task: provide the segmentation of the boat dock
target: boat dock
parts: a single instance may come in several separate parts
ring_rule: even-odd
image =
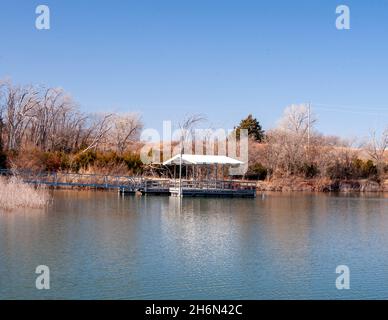
[[[180,196],[180,192],[183,197],[220,197],[225,198],[229,197],[250,198],[254,198],[256,195],[256,184],[253,182],[239,181],[235,180],[209,181],[194,181],[182,181],[181,187],[179,186],[179,182],[174,182],[170,188],[170,192],[171,196]]]
[[[134,194],[175,196],[179,196],[180,189],[183,197],[249,197],[251,198],[256,196],[256,186],[255,182],[251,182],[238,180],[209,180],[199,181],[182,179],[180,183],[178,179],[163,179],[146,177],[106,175],[90,174],[62,173],[36,173],[29,171],[19,171],[15,174],[26,183],[38,185],[46,185],[53,188],[80,188],[95,189],[116,190],[122,194]],[[0,175],[7,176],[15,175],[11,170],[0,170]]]

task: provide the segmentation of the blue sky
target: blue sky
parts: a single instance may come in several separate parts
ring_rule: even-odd
[[[358,1],[304,0],[285,1],[208,0],[102,1],[48,0],[42,1],[2,0],[0,14],[0,78],[9,77],[16,83],[59,86],[71,93],[84,111],[136,111],[142,114],[146,127],[161,128],[163,120],[179,120],[190,113],[201,113],[207,116],[208,124],[214,127],[231,128],[250,112],[259,119],[265,129],[273,127],[287,105],[311,101],[319,120],[317,128],[325,134],[363,137],[373,128],[381,130],[388,122],[388,2],[384,0]],[[51,11],[51,29],[44,31],[35,30],[35,7],[40,4],[47,4]],[[351,12],[351,30],[340,31],[335,28],[335,8],[341,4],[349,5]]]

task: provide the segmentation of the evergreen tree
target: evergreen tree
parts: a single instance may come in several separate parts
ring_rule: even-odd
[[[234,128],[236,129],[236,135],[238,139],[240,135],[240,129],[247,129],[248,131],[248,136],[259,142],[262,142],[264,138],[264,131],[256,118],[253,118],[252,114],[249,114],[248,117],[242,120],[241,121],[238,127]]]

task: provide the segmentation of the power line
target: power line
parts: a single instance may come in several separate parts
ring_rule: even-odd
[[[310,130],[311,120],[310,122],[311,116],[311,102],[309,102],[308,105],[308,149],[309,151],[310,143]]]
[[[386,107],[365,107],[345,105],[338,105],[324,104],[314,103],[315,106],[326,108],[331,108],[348,110],[355,111],[362,111],[366,112],[373,111],[388,111],[388,106]]]
[[[366,110],[356,109],[345,109],[339,106],[329,106],[331,107],[320,105],[322,104],[314,104],[314,108],[319,110],[333,112],[333,111],[337,112],[341,112],[354,114],[373,115],[377,116],[386,115],[388,116],[388,108],[385,110],[380,109],[376,109],[374,110],[378,110],[381,112],[370,112]]]
[[[387,110],[388,108],[388,106],[382,107],[381,106],[377,107],[370,107],[362,106],[342,105],[324,104],[318,103],[314,105],[333,107],[347,108],[356,109],[365,109],[380,110],[384,109]]]

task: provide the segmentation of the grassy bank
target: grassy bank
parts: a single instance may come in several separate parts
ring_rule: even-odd
[[[338,179],[316,178],[312,179],[306,179],[298,177],[291,177],[287,178],[282,178],[272,179],[268,181],[257,181],[257,191],[269,191],[288,192],[292,191],[317,192],[388,192],[388,179],[379,182],[368,179],[348,179],[344,180]]]
[[[16,177],[13,177],[9,179],[4,178],[0,178],[0,209],[9,210],[20,208],[42,208],[47,205],[49,200],[49,196],[48,192],[45,188],[41,187],[36,187],[24,183]]]

